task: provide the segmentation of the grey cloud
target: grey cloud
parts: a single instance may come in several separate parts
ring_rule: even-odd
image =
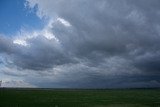
[[[68,74],[71,76],[65,76],[65,78],[60,78],[57,80],[53,80],[45,78],[37,79],[27,80],[29,82],[33,83],[38,86],[45,87],[51,87],[58,88],[56,87],[63,88],[140,88],[142,87],[147,88],[160,87],[160,81],[159,76],[155,75],[147,76],[137,75],[131,76],[127,75],[121,76],[114,75],[116,76],[107,76],[102,74],[96,73],[98,74],[91,72],[92,73],[80,73],[76,72],[78,73],[72,73]],[[75,77],[77,78],[72,78],[76,75],[79,75]],[[85,74],[85,76],[83,75]],[[36,82],[37,81],[39,82]]]
[[[147,25],[148,21],[141,25],[137,24],[134,20],[132,23],[132,19],[128,18],[127,17],[131,16],[131,18],[138,17],[142,18],[138,15],[142,13],[139,9],[136,10],[130,6],[128,2],[114,2],[108,1],[108,5],[107,3],[105,4],[110,6],[102,8],[102,13],[95,11],[100,9],[94,6],[96,5],[88,5],[91,1],[83,1],[75,2],[77,3],[70,1],[71,2],[66,1],[69,5],[66,5],[62,8],[68,8],[66,9],[61,9],[60,3],[55,9],[55,11],[60,14],[60,17],[62,17],[69,21],[73,26],[74,27],[72,32],[66,32],[66,30],[61,27],[57,28],[57,26],[52,28],[57,30],[53,31],[53,32],[57,34],[56,36],[67,46],[72,41],[73,48],[77,49],[78,53],[86,53],[94,51],[100,51],[112,54],[121,53],[122,51],[122,53],[127,51],[127,45],[131,45],[135,47],[136,48],[145,48],[150,49],[157,46],[159,43],[159,34],[157,34],[153,29],[154,26],[150,25],[152,24]],[[82,11],[84,7],[82,6],[78,6],[76,5],[83,4],[87,5],[85,10],[86,11],[80,12]],[[62,37],[66,37],[66,34],[69,39],[69,41],[67,41]],[[97,4],[103,1],[94,1],[93,3]],[[77,6],[75,9],[69,8],[70,4],[72,8],[72,5],[76,7]],[[109,11],[105,11],[109,9],[110,9],[114,11],[113,13]],[[61,1],[62,5],[66,3],[65,1]],[[137,11],[137,13],[132,14],[132,16],[130,14],[135,11]],[[137,18],[133,19],[138,21],[141,20]],[[129,9],[126,13],[125,9]],[[126,3],[128,3],[127,7]],[[115,16],[114,14],[115,11]],[[58,32],[61,31],[63,32]]]
[[[46,38],[42,36],[38,36],[38,37],[27,40],[30,45],[29,47],[26,47],[13,44],[11,45],[15,45],[14,52],[13,52],[8,56],[6,57],[11,60],[12,60],[12,64],[13,64],[19,67],[24,69],[39,70],[43,70],[52,68],[56,65],[60,65],[62,64],[74,62],[73,61],[70,57],[68,53],[63,51],[63,49],[61,49],[61,47],[56,44],[55,44],[54,40],[49,40]],[[8,55],[8,51],[3,51],[6,52]]]
[[[42,17],[44,15],[48,17],[49,19],[54,20],[49,27],[49,29],[55,37],[59,40],[59,44],[55,43],[55,41],[47,39],[42,35],[26,40],[31,45],[28,47],[24,47],[13,44],[9,39],[0,38],[0,52],[11,53],[11,55],[7,58],[13,61],[13,65],[25,70],[26,69],[35,71],[39,71],[39,75],[49,75],[51,76],[41,79],[35,77],[35,81],[41,80],[41,83],[35,83],[34,84],[46,87],[91,87],[95,88],[97,87],[101,88],[108,87],[140,87],[146,86],[150,87],[159,86],[159,82],[160,70],[159,64],[160,52],[159,54],[160,46],[160,16],[159,7],[160,1],[158,0],[147,1],[143,0],[136,1],[130,0],[86,0],[74,0],[44,1],[38,0],[32,1],[28,0],[30,8],[37,6],[37,14]],[[56,20],[57,17],[62,18],[70,23],[72,25],[67,27],[62,23]],[[30,83],[33,83],[31,80]]]
[[[159,34],[157,30],[157,26],[159,26],[159,18],[158,14],[159,8],[157,7],[160,2],[156,0],[152,1],[148,1],[145,5],[143,1],[127,1],[123,0],[123,2],[119,1],[91,1],[85,1],[67,1],[56,2],[52,9],[61,17],[67,20],[71,23],[73,27],[70,32],[70,28],[67,32],[66,28],[55,25],[53,25],[53,32],[61,41],[68,50],[68,48],[72,51],[80,58],[86,58],[92,61],[95,59],[96,64],[111,56],[121,56],[125,59],[129,59],[135,61],[136,57],[147,54],[145,53],[151,52],[153,56],[160,56],[155,54],[159,49],[159,45],[160,45],[159,41],[160,39]],[[147,68],[147,66],[144,66],[146,64],[141,64],[135,67],[141,68],[141,65],[145,67]],[[98,7],[97,4],[101,4],[102,7]],[[155,66],[159,63],[155,62],[156,64],[151,63]],[[47,11],[52,17],[52,13]],[[152,68],[151,72],[153,73],[154,71]],[[152,11],[147,8],[145,7],[149,7]],[[143,63],[143,61],[140,62]],[[153,68],[155,67],[150,67]]]
[[[49,40],[43,36],[39,36],[35,38],[30,39],[26,42],[29,42],[30,46],[28,47],[26,47],[19,45],[13,43],[14,40],[1,36],[0,39],[0,50],[2,57],[5,57],[5,63],[10,65],[10,64],[14,64],[21,68],[28,69],[40,70],[44,69],[51,68],[55,65],[59,65],[61,64],[73,62],[70,58],[68,53],[63,51],[63,49],[58,45],[53,41],[55,40]],[[2,53],[5,54],[7,55],[2,55]],[[4,61],[3,62],[4,64]],[[11,60],[11,63],[10,62]]]
[[[37,87],[30,84],[25,82],[26,81],[20,80],[13,80],[15,81],[11,80],[6,80],[8,81],[3,81],[2,86],[5,87],[27,87],[25,88],[30,87]]]
[[[147,71],[145,72],[152,74],[155,72],[157,74],[159,74],[160,68],[159,64],[160,66],[160,55],[159,51],[155,53],[146,53],[145,55],[141,56],[139,56],[139,57],[135,59],[134,64],[135,66],[143,70],[143,71]]]
[[[10,39],[5,37],[2,35],[0,35],[0,51],[1,53],[5,52],[10,53],[12,52],[12,46],[13,48],[12,43]]]

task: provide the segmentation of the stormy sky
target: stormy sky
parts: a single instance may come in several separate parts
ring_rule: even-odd
[[[0,10],[1,17],[2,13],[6,16],[5,20],[12,28],[4,24],[0,24],[0,78],[3,82],[2,86],[7,87],[32,87],[67,88],[138,88],[143,87],[147,88],[156,87],[160,87],[160,0],[26,0],[21,3],[17,2],[25,9],[26,15],[25,17],[12,17],[16,15],[21,15],[21,10],[18,14],[16,10],[13,14]],[[4,5],[2,10],[12,9]],[[20,28],[12,29],[19,24]],[[7,31],[2,28],[8,28]],[[11,24],[12,20],[15,24]]]

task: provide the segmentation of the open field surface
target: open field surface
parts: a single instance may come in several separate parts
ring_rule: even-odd
[[[0,89],[0,107],[160,107],[160,89],[127,89],[107,90],[85,90],[59,89],[8,89],[2,88],[4,89]]]

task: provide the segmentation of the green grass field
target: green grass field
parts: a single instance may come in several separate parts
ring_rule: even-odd
[[[160,107],[160,90],[158,89],[138,89],[110,90],[61,90],[57,90],[30,89],[0,89],[0,107]]]

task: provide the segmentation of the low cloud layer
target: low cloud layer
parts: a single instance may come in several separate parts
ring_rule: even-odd
[[[121,0],[123,1],[115,0],[61,0],[44,0],[46,1],[38,0],[28,0],[26,3],[29,9],[37,8],[37,16],[44,20],[48,20],[48,23],[42,30],[29,32],[25,31],[18,35],[13,36],[13,38],[8,38],[4,35],[0,35],[0,55],[1,53],[0,62],[2,67],[0,69],[2,74],[20,78],[27,83],[39,87],[88,88],[113,88],[136,87],[160,87],[160,33],[160,0],[154,0],[150,1],[142,0],[137,1],[129,0]]]

